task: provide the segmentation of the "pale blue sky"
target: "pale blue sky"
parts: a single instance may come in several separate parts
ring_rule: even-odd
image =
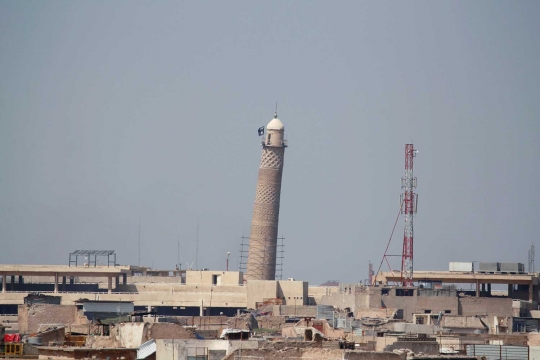
[[[271,120],[276,100],[290,145],[285,155],[279,234],[286,236],[285,275],[317,284],[331,278],[351,282],[367,278],[367,261],[379,264],[398,210],[405,144],[413,141],[420,152],[414,163],[418,179],[419,211],[415,221],[415,269],[447,269],[449,261],[526,261],[529,244],[538,241],[540,116],[540,3],[536,1],[286,1],[191,1],[0,1],[0,263],[67,263],[69,252],[78,249],[115,249],[121,264],[137,264],[138,221],[142,217],[142,264],[159,268],[173,268],[177,260],[177,238],[181,236],[181,262],[194,261],[197,218],[200,223],[199,267],[225,268],[226,251],[231,251],[231,268],[236,268],[240,236],[249,232],[260,153],[256,129]],[[404,226],[401,218],[392,244],[393,253],[400,252]]]

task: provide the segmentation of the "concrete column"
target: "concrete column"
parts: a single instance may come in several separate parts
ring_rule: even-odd
[[[55,273],[54,278],[54,293],[58,293],[58,285],[59,277],[58,273]]]
[[[476,297],[480,297],[480,287],[479,280],[477,280],[476,283]]]
[[[123,285],[126,285],[127,283],[127,274],[122,274],[123,281]]]
[[[112,292],[112,276],[108,276],[108,294],[111,294]]]
[[[204,313],[203,300],[201,300],[200,311],[200,315],[201,317],[204,316]]]
[[[120,277],[118,274],[115,278],[115,288],[119,288],[118,287],[120,284]]]
[[[7,287],[6,280],[7,277],[6,273],[3,273],[2,276],[2,293],[6,293],[6,285]]]

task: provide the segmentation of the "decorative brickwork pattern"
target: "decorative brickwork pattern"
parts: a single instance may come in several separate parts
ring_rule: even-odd
[[[265,184],[258,184],[256,192],[256,204],[275,204],[275,203],[279,204],[280,188],[276,184],[272,184],[269,186]]]
[[[265,147],[263,150],[260,167],[261,169],[265,168],[280,169],[283,167],[284,153],[284,148]]]
[[[279,211],[282,173],[284,161],[284,154],[285,146],[282,141],[277,141],[279,145],[263,145],[261,160],[256,191],[255,202],[253,210],[247,266],[247,280],[275,280]],[[283,138],[283,131],[275,131],[269,130],[269,134],[271,134],[273,139],[279,138]]]

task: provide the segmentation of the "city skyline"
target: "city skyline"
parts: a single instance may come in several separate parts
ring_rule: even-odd
[[[284,278],[292,277],[315,284],[334,278],[348,283],[366,279],[369,260],[377,270],[399,209],[404,144],[413,143],[420,153],[413,166],[418,182],[418,212],[414,225],[414,269],[447,270],[449,261],[480,261],[527,262],[527,251],[538,239],[536,221],[540,193],[536,188],[540,174],[540,111],[538,21],[540,6],[537,2],[467,1],[362,2],[256,3],[237,1],[224,3],[138,2],[0,2],[0,211],[1,263],[67,264],[69,252],[79,249],[115,249],[120,264],[138,264],[139,221],[141,225],[141,265],[174,269],[180,248],[182,266],[195,260],[198,241],[198,268],[224,269],[229,251],[232,271],[237,265],[241,236],[249,236],[260,149],[257,129],[271,120],[276,101],[291,144],[282,186],[279,236],[285,238]],[[400,253],[403,239],[403,219],[399,219],[389,252]]]

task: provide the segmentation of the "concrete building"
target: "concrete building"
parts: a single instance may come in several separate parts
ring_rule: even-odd
[[[59,297],[61,305],[74,305],[80,298],[103,302],[132,302],[136,311],[150,310],[159,315],[170,316],[206,316],[223,314],[230,316],[236,314],[238,309],[254,308],[268,299],[279,299],[278,304],[291,307],[290,311],[308,304],[308,283],[301,281],[255,281],[251,284],[244,284],[244,276],[242,272],[234,271],[187,271],[163,272],[163,274],[173,274],[177,276],[132,276],[141,273],[141,269],[137,267],[87,267],[16,265],[0,265],[4,285],[0,294],[0,314],[17,314],[17,305],[23,305],[28,294],[35,292],[51,293]]]
[[[262,144],[262,155],[260,165],[254,206],[253,210],[247,266],[247,280],[275,280],[278,227],[281,186],[284,158],[284,152],[287,145],[284,135],[284,125],[277,117],[277,112],[266,127],[267,133]]]
[[[478,297],[491,295],[491,290],[492,284],[503,284],[508,286],[508,298],[527,300],[533,302],[538,302],[538,288],[539,280],[538,273],[532,273],[528,274],[524,273],[515,274],[499,273],[481,273],[459,272],[433,271],[415,271],[412,279],[416,282],[448,284],[471,284],[475,285],[475,296]],[[390,282],[399,283],[401,280],[400,274],[392,272],[381,272],[375,277],[375,282],[384,286]]]

